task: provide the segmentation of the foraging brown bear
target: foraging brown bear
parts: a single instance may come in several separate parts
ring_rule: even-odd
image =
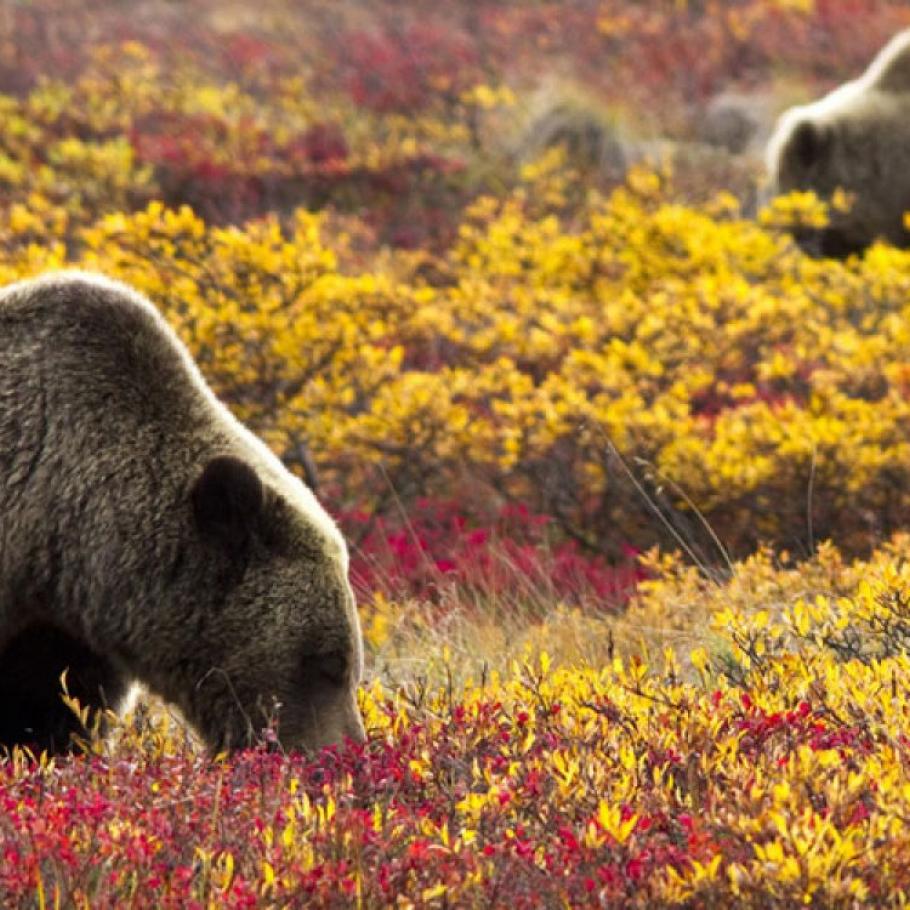
[[[273,718],[284,748],[313,748],[365,736],[355,696],[362,667],[360,627],[347,574],[347,551],[340,532],[309,490],[215,398],[183,346],[147,299],[122,284],[82,272],[58,272],[0,290],[0,744],[24,743],[61,752],[82,728],[60,697],[60,675],[66,668],[69,692],[94,708],[120,706],[133,680],[177,706],[214,751],[244,747]]]
[[[904,212],[910,209],[910,29],[899,34],[883,48],[862,76],[841,86],[814,103],[792,108],[782,115],[766,150],[771,195],[798,190],[814,190],[821,198],[829,198],[840,187],[853,199],[849,212],[832,211],[828,228],[799,237],[809,250],[827,256],[842,257],[862,250],[878,237],[897,245],[910,246],[910,235],[904,225]]]

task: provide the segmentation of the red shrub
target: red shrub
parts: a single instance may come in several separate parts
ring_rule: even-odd
[[[360,31],[348,34],[339,43],[339,51],[344,54],[339,66],[348,72],[345,83],[352,98],[358,104],[378,112],[400,111],[406,113],[419,112],[440,97],[452,100],[463,90],[478,81],[477,52],[469,36],[448,26],[431,22],[412,22],[395,29],[388,25],[371,31]]]
[[[551,518],[531,513],[524,505],[505,505],[484,524],[469,520],[456,502],[418,500],[409,515],[401,521],[356,511],[344,512],[339,518],[353,547],[351,575],[357,588],[367,594],[378,591],[398,597],[411,596],[434,600],[443,588],[454,585],[465,591],[498,598],[512,594],[520,601],[536,602],[545,598],[574,604],[593,603],[612,608],[621,607],[643,575],[634,550],[624,546],[625,560],[613,566],[600,556],[584,552],[575,541],[560,537]]]

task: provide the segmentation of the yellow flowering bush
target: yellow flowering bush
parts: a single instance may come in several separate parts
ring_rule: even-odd
[[[113,213],[74,232],[66,212],[36,194],[0,213],[0,229],[11,241],[0,272],[4,280],[70,262],[121,277],[150,295],[177,327],[217,390],[292,464],[302,467],[311,459],[338,505],[407,503],[419,496],[445,496],[458,487],[467,514],[483,515],[492,500],[525,503],[585,547],[608,552],[665,540],[711,565],[764,541],[806,550],[830,536],[855,551],[900,526],[908,508],[910,340],[910,254],[882,246],[845,263],[805,258],[786,236],[739,218],[723,197],[709,210],[692,209],[667,200],[660,178],[640,173],[608,198],[593,197],[570,221],[539,209],[554,182],[550,173],[503,200],[481,199],[473,208],[454,247],[444,254],[388,252],[363,256],[333,221],[299,210],[288,227],[271,217],[241,226],[209,226],[187,208],[172,211],[157,203],[135,213]]]
[[[313,65],[269,68],[239,66],[230,78],[203,58],[166,52],[153,44],[132,40],[116,43],[87,43],[84,65],[71,78],[45,76],[19,95],[0,94],[0,198],[20,200],[35,192],[59,204],[82,223],[103,213],[139,209],[153,198],[192,206],[212,222],[237,222],[271,211],[287,217],[298,206],[368,210],[371,227],[385,239],[404,246],[446,239],[452,227],[445,210],[457,211],[481,180],[477,174],[466,177],[464,160],[475,140],[469,125],[479,117],[492,117],[515,101],[507,86],[483,82],[478,71],[453,82],[451,98],[444,104],[421,105],[420,116],[408,116],[396,107],[361,103],[341,86],[327,91]]]

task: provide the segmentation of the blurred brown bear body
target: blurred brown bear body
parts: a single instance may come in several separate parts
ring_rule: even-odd
[[[904,212],[910,208],[910,29],[897,35],[880,52],[862,76],[839,87],[816,102],[792,108],[783,114],[766,150],[771,195],[809,189],[828,200],[839,187],[847,192],[852,202],[849,212],[832,211],[829,228],[801,237],[809,250],[830,256],[843,256],[860,251],[880,237],[902,247],[910,244],[910,235],[904,225]]]
[[[355,696],[362,663],[360,629],[347,576],[347,551],[338,530],[308,489],[216,400],[186,351],[149,302],[126,286],[84,273],[66,272],[11,285],[0,296],[0,744],[25,743],[59,752],[81,728],[60,698],[60,673],[66,668],[69,691],[91,707],[119,707],[135,679],[179,708],[214,750],[245,746],[274,717],[283,746],[314,748],[364,734]]]

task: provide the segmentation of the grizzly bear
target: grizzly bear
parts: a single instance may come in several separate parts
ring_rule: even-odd
[[[802,231],[797,237],[809,251],[840,258],[862,250],[878,238],[906,247],[910,238],[904,223],[904,212],[910,208],[910,29],[898,34],[883,48],[862,76],[841,86],[814,103],[793,107],[782,115],[766,149],[770,196],[808,189],[829,200],[838,188],[845,191],[851,204],[847,211],[831,210],[829,226],[818,231]]]
[[[123,284],[87,273],[67,271],[17,283],[0,291],[0,743],[61,752],[86,731],[61,698],[61,673],[70,694],[92,709],[119,709],[134,681],[176,706],[214,752],[245,747],[273,720],[282,747],[311,749],[365,737],[355,695],[362,668],[362,644],[343,537],[311,492],[217,400],[183,346],[148,300]]]

